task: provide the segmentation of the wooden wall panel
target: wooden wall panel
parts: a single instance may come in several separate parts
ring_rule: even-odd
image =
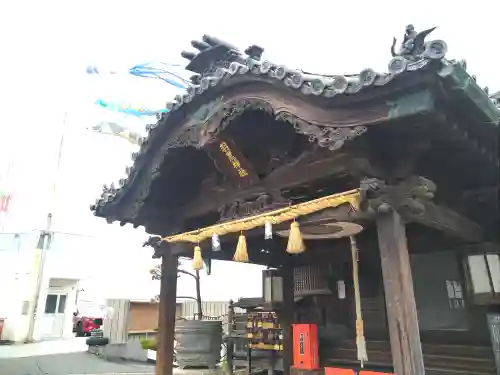
[[[123,299],[111,299],[106,301],[107,310],[107,315],[104,320],[103,331],[104,337],[108,338],[110,344],[126,343],[128,340],[128,320],[130,305],[130,301]]]
[[[159,304],[158,302],[146,302],[130,301],[130,308],[128,320],[128,333],[156,332],[158,326]],[[176,309],[176,319],[181,315],[181,304],[178,302]]]
[[[128,333],[150,332],[154,332],[158,327],[159,303],[155,302],[130,302],[130,310],[128,322]]]

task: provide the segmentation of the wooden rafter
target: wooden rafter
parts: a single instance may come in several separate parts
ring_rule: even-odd
[[[236,190],[233,188],[221,189],[209,195],[203,194],[190,202],[183,210],[185,217],[195,217],[211,211],[217,211],[224,203],[242,199],[255,197],[261,194],[301,185],[324,177],[346,174],[354,174],[358,176],[371,176],[375,177],[380,176],[381,172],[374,167],[367,159],[354,157],[346,153],[337,153],[318,160],[314,153],[308,153],[300,156],[289,164],[279,167],[257,183],[244,190]]]
[[[415,222],[440,231],[457,238],[463,239],[468,242],[477,242],[481,241],[483,237],[481,227],[471,220],[450,209],[435,204],[431,202],[424,202],[425,212],[420,215],[406,215],[405,220]]]

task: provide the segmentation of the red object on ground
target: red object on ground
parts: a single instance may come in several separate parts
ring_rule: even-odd
[[[102,323],[102,318],[97,318],[83,317],[81,319],[84,333],[90,333],[93,329],[97,329],[101,327]]]
[[[351,369],[339,368],[325,367],[325,375],[356,375],[356,373]]]
[[[98,329],[102,326],[103,322],[103,318],[97,318],[85,316],[78,316],[75,314],[73,321],[73,330],[77,336],[89,336],[93,329]]]
[[[317,324],[293,324],[293,341],[294,363],[294,367],[302,369],[313,370],[319,368],[318,343]]]
[[[361,370],[359,373],[351,369],[339,368],[325,367],[325,375],[395,375],[391,373],[380,372],[365,370]]]
[[[2,338],[2,333],[5,320],[4,318],[0,318],[0,341]]]

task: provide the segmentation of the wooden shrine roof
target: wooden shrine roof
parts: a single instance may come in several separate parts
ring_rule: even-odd
[[[498,92],[497,92],[491,95],[490,98],[492,99],[493,103],[497,105],[497,107],[499,107],[500,109],[500,91]]]
[[[297,133],[308,136],[310,141],[335,152],[356,138],[362,137],[367,130],[393,120],[436,112],[438,108],[446,115],[456,110],[465,112],[444,120],[449,126],[450,138],[466,142],[475,153],[483,155],[485,162],[498,167],[498,127],[500,112],[495,103],[467,72],[465,62],[446,59],[446,43],[438,40],[429,42],[425,51],[410,54],[394,53],[384,74],[367,69],[353,75],[331,75],[313,74],[261,59],[263,49],[252,45],[244,51],[216,38],[204,36],[202,41],[193,41],[192,45],[198,52],[183,52],[182,56],[189,60],[186,70],[193,71],[192,84],[183,95],[178,95],[166,105],[170,112],[162,114],[156,124],[147,125],[148,135],[140,140],[140,150],[132,155],[133,166],[126,169],[126,175],[117,186],[104,186],[102,194],[91,208],[95,215],[111,221],[144,225],[148,218],[139,218],[140,212],[156,182],[166,164],[183,163],[182,157],[174,157],[173,150],[202,149],[212,142],[225,127],[246,111],[259,110],[273,115],[276,119],[291,123]],[[162,175],[162,184],[175,179],[176,175]],[[191,166],[186,166],[185,172],[190,172]],[[149,202],[150,207],[156,202]]]

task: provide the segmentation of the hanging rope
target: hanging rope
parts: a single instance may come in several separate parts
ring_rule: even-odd
[[[163,238],[162,240],[170,243],[177,242],[188,242],[196,244],[210,238],[215,234],[219,236],[231,233],[235,233],[247,231],[259,227],[264,227],[268,222],[274,225],[286,222],[297,218],[301,216],[306,215],[332,207],[336,207],[342,204],[349,204],[354,211],[359,209],[360,194],[359,189],[354,189],[349,191],[320,198],[306,202],[275,210],[233,221],[215,225],[200,229]]]
[[[359,282],[358,255],[358,251],[355,238],[352,236],[350,236],[351,252],[352,257],[353,277],[354,290],[355,296],[356,318],[356,337],[357,353],[357,357],[360,362],[361,368],[365,367],[364,366],[364,362],[368,360],[367,354],[366,343],[364,335],[364,325],[362,315],[361,300]]]
[[[298,217],[320,211],[330,207],[337,207],[343,204],[348,204],[352,210],[359,210],[360,194],[359,188],[349,191],[320,198],[306,202],[271,211],[249,217],[211,226],[204,228],[163,238],[162,241],[171,242],[187,242],[196,243],[193,254],[193,269],[198,270],[202,267],[203,263],[201,251],[199,244],[204,240],[227,234],[240,232],[240,234],[233,260],[239,262],[249,262],[246,240],[244,232],[259,227],[263,227],[274,224],[278,224],[293,220],[291,225],[289,239],[287,247],[287,252],[291,254],[297,254],[303,252],[305,248],[299,225],[295,220]]]

